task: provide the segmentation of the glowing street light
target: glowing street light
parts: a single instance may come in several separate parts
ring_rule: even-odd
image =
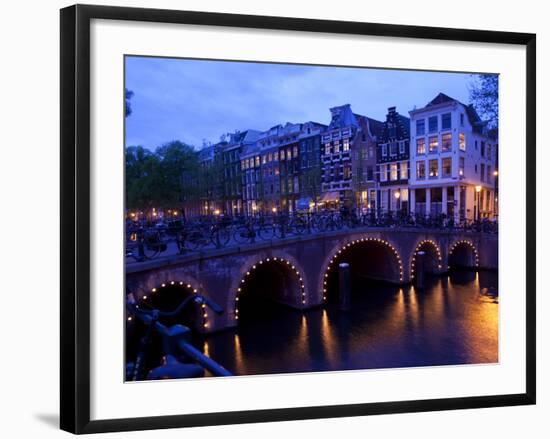
[[[475,190],[477,193],[481,192],[482,187],[480,185],[476,185],[478,186],[475,186]]]
[[[400,192],[401,191],[396,191],[394,194],[395,198],[398,199],[399,199],[401,195]]]
[[[498,172],[496,169],[493,173],[493,174],[495,177],[498,176]]]
[[[275,207],[273,207],[272,210],[273,213],[276,213],[277,212],[277,208]]]
[[[214,215],[218,216],[220,215],[220,211],[221,210],[217,209],[215,210],[214,211]]]

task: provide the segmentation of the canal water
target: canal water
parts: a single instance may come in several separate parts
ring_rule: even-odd
[[[239,328],[211,335],[197,343],[197,347],[236,375],[243,375],[423,366],[490,363],[498,362],[498,272],[457,271],[442,277],[428,278],[423,291],[410,286],[400,287],[354,279],[352,283],[351,311],[340,312],[336,303],[329,303],[324,307],[303,312],[261,299],[261,294],[252,294],[246,307],[241,302]]]

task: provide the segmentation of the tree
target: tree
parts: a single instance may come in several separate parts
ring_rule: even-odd
[[[163,193],[159,200],[162,207],[173,207],[177,205],[183,207],[191,202],[197,201],[199,194],[198,180],[199,168],[198,154],[191,146],[176,140],[167,143],[156,149],[155,153],[158,157],[160,162],[160,170],[162,177],[162,181]]]
[[[134,93],[134,92],[130,90],[125,88],[125,116],[128,117],[132,112],[131,104],[130,103],[130,99],[133,97]]]
[[[492,74],[479,74],[477,75],[472,75],[473,79],[470,85],[470,102],[473,104],[481,118],[488,122],[488,128],[498,130],[498,120],[499,110],[498,99],[499,95],[498,86],[498,75]]]
[[[156,205],[156,201],[161,197],[163,191],[160,164],[158,158],[155,154],[141,146],[131,146],[126,148],[125,154],[126,184],[126,206],[130,209],[148,210]]]
[[[321,191],[321,170],[320,166],[315,166],[303,171],[301,185],[302,189],[302,193],[306,196],[311,198],[315,203],[319,202]]]

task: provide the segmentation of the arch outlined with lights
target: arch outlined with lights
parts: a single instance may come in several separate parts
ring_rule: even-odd
[[[438,268],[441,269],[443,260],[441,251],[438,245],[434,240],[430,239],[424,239],[419,241],[415,248],[411,257],[410,268],[410,277],[412,282],[415,276],[415,271],[416,255],[421,249],[424,245],[430,245],[435,251],[437,256],[438,262]]]
[[[237,283],[234,284],[231,290],[229,300],[232,313],[231,317],[233,321],[238,321],[239,317],[239,297],[242,292],[248,278],[254,271],[264,264],[271,264],[276,263],[287,268],[291,273],[295,275],[300,287],[299,298],[302,306],[307,306],[308,302],[308,297],[304,271],[301,268],[296,260],[290,256],[285,254],[283,255],[277,254],[275,255],[255,257],[245,265],[246,269],[242,269]]]
[[[475,263],[475,267],[478,268],[479,266],[479,255],[478,251],[476,247],[471,241],[467,240],[458,240],[453,243],[450,248],[448,256],[448,260],[447,269],[450,269],[450,261],[453,254],[453,253],[457,247],[461,245],[465,245],[472,249],[474,254]]]
[[[394,245],[389,241],[384,239],[371,237],[366,237],[364,238],[360,238],[354,239],[342,245],[337,246],[336,250],[332,252],[323,265],[322,276],[318,285],[322,300],[322,302],[326,302],[327,298],[327,282],[328,274],[337,258],[340,255],[347,249],[355,245],[369,242],[382,244],[392,252],[398,264],[399,270],[399,280],[402,284],[404,275],[402,258]]]
[[[200,289],[189,281],[177,280],[167,280],[160,283],[153,287],[148,290],[140,289],[145,293],[137,299],[138,306],[140,302],[145,301],[152,295],[158,294],[164,288],[172,286],[178,287],[182,287],[186,289],[193,294],[198,294]],[[207,330],[209,326],[208,316],[208,312],[205,304],[201,304],[201,311],[202,319],[201,326],[203,330]],[[204,296],[208,295],[202,291],[201,292]],[[131,320],[131,317],[128,317],[128,320]]]

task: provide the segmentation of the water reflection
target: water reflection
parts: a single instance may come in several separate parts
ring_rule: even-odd
[[[420,290],[410,286],[404,288],[355,280],[351,312],[339,312],[335,303],[303,313],[277,304],[259,301],[255,306],[254,318],[247,318],[243,313],[238,329],[211,335],[208,339],[207,347],[209,355],[237,375],[339,370],[481,363],[498,362],[498,274],[491,272],[458,272],[444,277],[427,279],[426,287]]]

